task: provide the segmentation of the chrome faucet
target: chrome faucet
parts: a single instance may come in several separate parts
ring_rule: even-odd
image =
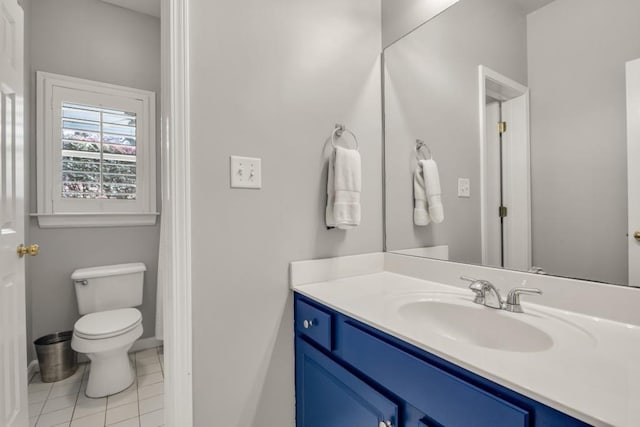
[[[503,300],[498,289],[490,282],[486,280],[470,278],[471,277],[461,276],[460,279],[470,282],[469,288],[475,293],[474,303],[481,304],[487,307],[495,309],[503,309],[510,312],[519,313],[523,313],[519,298],[521,294],[533,294],[542,295],[542,290],[535,288],[527,288],[525,287],[515,288],[509,291],[506,300]]]

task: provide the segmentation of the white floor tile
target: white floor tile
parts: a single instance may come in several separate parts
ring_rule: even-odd
[[[148,364],[144,364],[137,367],[137,375],[138,377],[152,374],[152,373],[159,372],[162,370],[159,362],[154,362],[156,363]],[[148,359],[142,359],[145,360],[150,360]]]
[[[61,410],[45,414],[40,415],[36,425],[38,427],[51,427],[56,426],[63,423],[69,423],[72,417],[73,407],[69,407]]]
[[[49,399],[68,395],[77,394],[79,393],[81,383],[78,379],[78,381],[70,383],[54,383],[49,395]]]
[[[138,398],[136,385],[134,384],[129,388],[124,391],[114,395],[107,397],[107,410],[126,404],[137,401]]]
[[[77,395],[68,395],[55,398],[50,398],[46,401],[42,410],[43,414],[57,411],[63,409],[75,406],[77,398]]]
[[[132,365],[136,371],[136,382],[126,390],[108,398],[92,399],[84,396],[89,376],[90,364],[81,364],[76,373],[67,379],[54,383],[42,383],[40,375],[35,375],[29,383],[29,427],[102,427],[106,425],[116,427],[156,427],[164,425],[164,390],[163,357],[161,349],[150,349],[129,355]]]
[[[31,393],[39,392],[44,391],[48,391],[52,388],[53,384],[54,383],[45,383],[39,382],[35,383],[33,382],[28,384],[28,392]]]
[[[42,411],[42,409],[45,403],[45,401],[41,401],[43,402],[29,403],[29,407],[28,412],[30,417],[37,417]]]
[[[139,427],[140,425],[140,421],[139,417],[135,417],[137,418],[133,418],[117,423],[108,425],[110,426],[108,427]]]
[[[156,355],[152,355],[146,357],[142,359],[136,359],[136,366],[139,367],[145,365],[159,363],[160,361],[159,357]]]
[[[129,419],[129,418],[138,417],[139,414],[138,409],[138,403],[139,402],[135,401],[112,409],[108,409],[106,413],[106,425],[112,424]]]
[[[164,382],[154,384],[150,385],[141,387],[138,388],[138,397],[140,400],[147,399],[154,396],[161,395],[164,393]]]
[[[140,423],[141,427],[159,427],[164,425],[164,410],[163,409],[157,411],[146,414],[140,416]]]
[[[155,357],[151,356],[152,357],[147,357],[136,361],[136,366],[139,368],[141,366],[159,363],[159,357]]]
[[[106,411],[107,402],[107,398],[94,399],[83,396],[80,396],[76,404],[73,416],[73,419],[81,418],[86,417],[93,414]]]
[[[152,374],[138,377],[138,387],[142,387],[161,382],[164,380],[163,376],[161,372],[157,372]]]
[[[44,390],[46,391],[35,392],[31,393],[31,392],[28,394],[28,398],[29,404],[41,402],[44,402],[47,398],[50,392],[49,390]]]
[[[154,349],[149,349],[135,353],[136,356],[136,360],[139,360],[144,359],[149,357],[153,357],[157,358],[158,354],[157,349],[153,348]]]
[[[139,403],[139,411],[140,415],[156,411],[163,408],[164,400],[164,396],[160,395],[148,399],[140,400]]]
[[[106,412],[102,412],[96,413],[87,417],[77,418],[75,416],[71,423],[71,427],[104,427],[105,423]]]

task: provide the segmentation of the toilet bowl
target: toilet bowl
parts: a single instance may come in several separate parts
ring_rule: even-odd
[[[143,332],[141,312],[136,309],[130,308],[86,314],[75,323],[71,346],[76,352],[86,354],[91,362],[89,377],[86,392],[87,397],[97,398],[115,394],[129,387],[135,380],[134,370],[128,357],[128,351]]]
[[[74,271],[70,279],[74,282],[79,311],[82,316],[75,324],[71,345],[76,352],[86,354],[90,360],[89,377],[86,392],[87,397],[98,398],[118,393],[129,387],[135,380],[134,370],[128,357],[128,352],[136,340],[141,337],[143,332],[141,311],[133,307],[142,305],[143,287],[143,277],[146,266],[141,263],[133,263],[81,269]]]

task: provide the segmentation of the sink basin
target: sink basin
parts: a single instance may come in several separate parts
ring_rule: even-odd
[[[402,304],[398,308],[398,315],[408,321],[426,325],[435,332],[453,340],[477,346],[505,351],[518,352],[539,352],[544,351],[552,347],[554,343],[551,336],[535,326],[518,319],[523,314],[516,314],[488,308],[481,305],[474,304],[467,300],[449,300],[427,299]]]

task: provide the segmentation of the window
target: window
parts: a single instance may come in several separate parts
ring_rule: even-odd
[[[38,152],[38,215],[40,227],[117,226],[154,224],[156,219],[155,204],[155,93],[47,73],[37,72],[38,92]]]

